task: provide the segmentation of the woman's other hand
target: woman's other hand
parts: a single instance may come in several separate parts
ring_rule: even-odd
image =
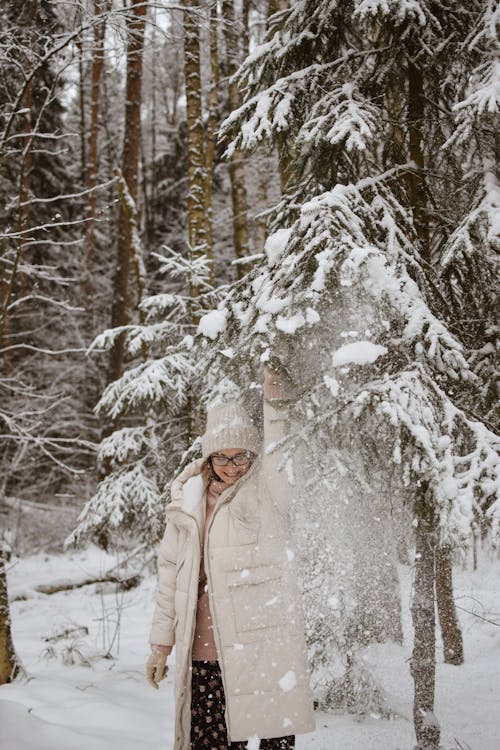
[[[156,645],[152,645],[152,650],[146,665],[146,676],[150,685],[158,690],[159,682],[167,676],[168,671],[168,667],[166,663],[167,657],[170,653],[172,648],[171,646]]]

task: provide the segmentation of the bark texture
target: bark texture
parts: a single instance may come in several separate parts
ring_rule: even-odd
[[[210,55],[210,88],[208,100],[208,113],[205,144],[205,175],[206,179],[205,192],[206,252],[210,258],[213,254],[213,209],[212,205],[213,185],[213,173],[215,160],[218,124],[219,119],[218,114],[219,61],[219,48],[218,41],[219,23],[218,8],[216,3],[210,8],[209,27]]]
[[[436,595],[439,619],[443,643],[444,660],[446,664],[461,665],[464,661],[463,639],[456,611],[453,593],[452,561],[451,552],[448,548],[440,548],[436,554]]]
[[[412,62],[409,62],[408,73],[408,122],[409,156],[415,167],[408,175],[408,191],[413,214],[413,224],[420,241],[420,251],[424,260],[430,261],[429,230],[429,218],[427,208],[427,194],[424,167],[423,138],[424,102],[424,82],[422,70]]]
[[[7,588],[6,571],[5,565],[6,563],[4,552],[0,548],[0,685],[7,683],[14,679],[21,670],[20,664],[15,653],[11,634],[10,621],[10,613]]]
[[[208,252],[208,240],[206,206],[206,149],[203,120],[200,66],[201,53],[198,8],[198,0],[185,0],[184,27],[184,62],[186,105],[188,158],[188,197],[187,201],[188,241],[191,259],[197,259]],[[190,284],[190,296],[197,299],[201,291],[196,281]],[[197,324],[197,314],[193,313],[193,322]]]
[[[97,210],[97,195],[95,189],[97,184],[98,164],[98,150],[100,85],[104,59],[103,54],[103,45],[105,33],[105,19],[94,25],[93,34],[93,53],[91,69],[91,86],[90,129],[88,143],[88,148],[85,152],[85,186],[88,191],[87,204],[87,219],[85,239],[85,268],[82,289],[83,305],[87,314],[87,325],[89,332],[93,331],[94,264],[95,252],[95,221]],[[109,9],[109,0],[94,0],[94,17]]]
[[[416,750],[439,750],[440,728],[434,713],[435,679],[435,613],[434,592],[436,531],[434,510],[432,498],[425,488],[421,488],[415,504],[415,517],[417,521],[413,597],[411,610],[414,629],[414,643],[410,668],[414,683],[414,696],[413,711],[415,731],[417,741]]]
[[[137,198],[138,172],[141,134],[141,99],[143,52],[145,24],[147,5],[132,6],[127,17],[127,73],[125,103],[125,127],[122,158],[122,173],[130,195],[135,202]],[[124,326],[129,322],[129,278],[133,240],[130,222],[120,203],[116,274],[114,281],[112,315],[112,327]],[[118,336],[111,351],[108,382],[116,380],[122,373],[124,354],[124,336]]]
[[[245,181],[245,170],[243,153],[237,149],[231,156],[229,164],[229,170],[231,182],[231,188],[233,219],[233,242],[236,259],[243,259],[249,255],[249,243],[247,193]],[[241,61],[240,56],[233,0],[223,0],[222,7],[227,60],[226,64],[229,80],[228,85],[229,111],[235,111],[241,104],[241,98],[237,85],[232,81],[232,77],[236,72]],[[238,263],[237,267],[239,279],[250,270],[244,263]]]

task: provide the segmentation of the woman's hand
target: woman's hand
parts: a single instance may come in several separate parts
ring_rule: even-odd
[[[270,402],[288,400],[294,396],[295,388],[288,373],[280,361],[277,357],[272,356],[268,362],[264,364],[264,396],[265,400]]]
[[[158,688],[160,681],[166,677],[168,672],[168,667],[166,663],[168,654],[170,654],[172,647],[168,646],[152,645],[152,650],[146,665],[146,676],[150,685],[156,689]]]

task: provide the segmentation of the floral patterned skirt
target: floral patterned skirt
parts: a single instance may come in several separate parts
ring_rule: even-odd
[[[228,743],[224,712],[225,712],[225,699],[220,668],[218,661],[192,661],[192,668],[191,733],[191,750],[246,750],[247,745],[246,741]],[[260,750],[292,750],[295,746],[295,737],[291,735],[278,738],[260,739]]]

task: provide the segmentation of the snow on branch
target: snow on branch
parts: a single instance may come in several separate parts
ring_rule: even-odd
[[[356,91],[352,83],[346,83],[331,90],[317,101],[311,109],[309,116],[298,133],[297,140],[317,146],[323,141],[334,145],[343,143],[347,152],[355,150],[364,151],[375,136],[381,119],[381,114],[377,107],[363,99]]]
[[[104,392],[96,408],[96,413],[101,414],[105,413],[114,419],[121,415],[129,413],[140,408],[143,404],[154,405],[164,405],[166,413],[176,412],[186,399],[187,381],[193,373],[193,365],[190,357],[183,351],[174,350],[165,356],[142,364],[124,373],[120,378],[109,385]]]
[[[429,21],[424,11],[425,5],[418,0],[357,0],[353,14],[353,20],[364,22],[372,19],[378,16],[390,18],[391,23],[398,26],[409,21],[415,21],[419,26],[424,27]]]
[[[402,265],[396,266],[390,263],[384,253],[374,246],[353,249],[342,263],[340,269],[340,283],[344,286],[360,284],[365,293],[369,294],[375,303],[387,300],[394,312],[404,320],[402,340],[419,358],[431,361],[438,371],[445,373],[454,380],[460,377],[467,379],[472,378],[467,362],[463,354],[462,346],[446,327],[431,311],[425,301],[417,284],[411,279]]]
[[[463,263],[464,257],[477,255],[479,249],[478,236],[485,237],[489,242],[499,244],[500,240],[500,186],[492,169],[486,169],[483,180],[483,190],[475,206],[464,218],[451,234],[446,243],[440,259],[440,266],[443,272],[451,266]]]
[[[278,330],[292,333],[305,324],[313,325],[321,320],[321,304],[332,283],[340,285],[340,289],[347,291],[349,287],[399,325],[401,332],[399,338],[393,338],[391,344],[406,350],[408,358],[415,358],[454,380],[473,378],[459,342],[431,310],[420,288],[410,276],[405,266],[412,239],[410,233],[405,234],[405,212],[394,199],[390,199],[377,181],[368,179],[354,185],[339,185],[307,202],[302,208],[298,219],[290,231],[280,235],[274,244],[268,240],[268,246],[274,246],[273,254],[281,257],[286,245],[286,258],[279,264],[272,263],[252,283],[253,298],[248,302],[256,320],[255,332],[265,332],[271,321]]]
[[[455,105],[454,110],[458,112],[462,110],[469,110],[474,116],[476,118],[486,113],[495,114],[500,110],[500,88],[499,84],[500,76],[500,62],[497,60],[487,60],[476,72],[476,80],[472,86],[470,92],[466,98]]]
[[[373,425],[373,410],[386,421],[394,432],[393,462],[400,464],[404,482],[409,487],[426,479],[432,483],[435,501],[439,510],[442,543],[463,544],[470,539],[470,525],[476,516],[486,516],[497,531],[500,519],[500,438],[479,422],[471,420],[451,402],[447,396],[425,372],[423,368],[418,366],[402,371],[397,376],[372,382],[357,395],[348,407],[356,421],[363,417]],[[355,421],[357,430],[360,422]]]
[[[101,464],[105,459],[111,459],[115,462],[122,464],[132,457],[136,457],[149,447],[149,441],[145,433],[145,429],[142,427],[124,428],[115,431],[110,435],[102,440],[98,452],[98,460]]]
[[[175,316],[180,318],[188,315],[188,309],[191,299],[189,296],[175,293],[161,293],[159,294],[150,296],[141,303],[141,309],[146,312],[146,319],[150,320],[169,311],[169,317]]]
[[[205,254],[196,255],[187,257],[167,246],[162,246],[166,255],[155,253],[152,254],[160,264],[160,273],[167,275],[172,278],[177,278],[183,281],[187,287],[191,284],[199,288],[202,292],[209,292],[213,289],[210,280],[211,259]]]
[[[87,503],[80,514],[77,527],[65,542],[66,546],[78,544],[93,536],[100,528],[107,527],[113,529],[121,528],[139,530],[143,529],[148,538],[158,538],[162,515],[159,510],[162,503],[161,493],[153,476],[141,460],[134,464],[123,467],[104,479],[99,485],[96,493]]]

